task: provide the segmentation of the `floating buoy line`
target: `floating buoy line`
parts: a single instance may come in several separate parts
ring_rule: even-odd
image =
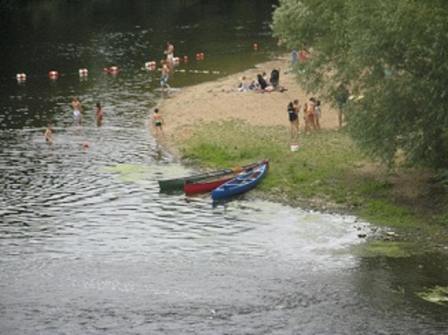
[[[207,74],[217,75],[222,74],[222,72],[218,70],[210,70],[188,69],[174,69],[174,72],[179,73]],[[157,71],[161,71],[161,67],[159,67],[157,61],[151,60],[144,63],[143,69],[152,72]],[[109,75],[114,76],[118,75],[121,71],[120,67],[116,65],[103,68],[103,72]],[[61,74],[58,70],[53,69],[48,72],[48,78],[52,81],[56,81],[62,76],[69,75],[71,74]],[[189,57],[186,55],[182,57],[173,57],[173,63],[176,67],[182,63],[186,64],[189,63]],[[84,80],[88,78],[89,74],[89,70],[86,68],[80,68],[78,71],[79,78]],[[28,75],[25,73],[16,73],[16,79],[18,83],[25,83],[28,79]],[[194,55],[197,62],[204,61],[205,59],[205,52],[198,52]],[[254,51],[259,51],[259,43],[253,43],[252,47]],[[162,61],[160,65],[163,65],[163,61]],[[31,77],[37,77],[36,75]]]

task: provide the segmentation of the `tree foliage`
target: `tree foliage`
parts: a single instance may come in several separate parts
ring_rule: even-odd
[[[298,79],[310,91],[318,90],[329,98],[335,98],[342,83],[346,84],[352,96],[364,98],[350,100],[345,111],[348,129],[353,138],[369,153],[393,163],[398,152],[402,152],[409,163],[425,165],[437,168],[448,168],[448,0],[369,0],[281,0],[278,8],[274,11],[272,27],[275,35],[289,48],[310,50],[310,59],[297,65]]]

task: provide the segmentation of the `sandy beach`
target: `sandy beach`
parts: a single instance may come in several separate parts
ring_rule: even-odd
[[[291,72],[289,58],[285,56],[280,58],[256,65],[255,67],[239,73],[233,74],[215,81],[208,82],[193,86],[187,87],[163,99],[159,106],[164,122],[164,131],[165,135],[163,141],[170,149],[174,149],[175,143],[186,139],[192,134],[193,128],[202,123],[224,120],[242,120],[256,126],[284,126],[288,132],[289,124],[287,109],[287,104],[294,99],[299,99],[301,107],[312,96],[320,97],[316,94],[307,94],[297,82],[295,74]],[[249,80],[255,80],[257,74],[264,72],[269,73],[275,68],[280,69],[280,85],[288,90],[283,92],[269,92],[262,93],[253,91],[239,92],[237,88],[240,79],[243,75]],[[321,127],[326,129],[338,127],[337,112],[323,100],[322,110]],[[299,116],[300,124],[300,130],[303,131],[303,112],[301,111]]]

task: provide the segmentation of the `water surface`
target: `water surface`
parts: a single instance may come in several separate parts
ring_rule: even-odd
[[[416,334],[443,334],[447,332],[447,306],[426,302],[417,293],[429,288],[448,285],[448,263],[442,254],[416,253],[393,255],[368,255],[360,252],[367,244],[358,234],[375,235],[374,227],[351,216],[322,214],[259,200],[250,194],[221,206],[213,207],[210,198],[160,194],[156,179],[188,173],[192,169],[183,166],[159,146],[147,128],[148,110],[159,101],[158,76],[141,69],[145,61],[162,56],[163,44],[168,38],[175,43],[177,52],[192,57],[199,50],[206,51],[206,60],[183,65],[185,70],[215,70],[220,74],[176,73],[172,83],[178,88],[244,69],[279,52],[269,35],[270,1],[255,1],[195,2],[133,1],[110,1],[72,2],[38,1],[18,6],[22,15],[1,20],[4,55],[0,69],[0,279],[0,334],[7,334]],[[74,127],[69,102],[72,95],[79,96],[86,109],[83,127]],[[96,101],[102,101],[106,113],[104,127],[95,128],[93,107]],[[55,124],[55,145],[48,146],[41,135],[48,119]],[[101,69],[115,63],[123,69],[117,77],[105,75]],[[54,67],[63,73],[57,82],[51,82],[45,73]],[[23,71],[30,75],[26,84],[16,84],[15,73]],[[78,67],[89,67],[90,74],[87,80],[79,80]],[[262,48],[256,52],[251,48],[255,40]]]

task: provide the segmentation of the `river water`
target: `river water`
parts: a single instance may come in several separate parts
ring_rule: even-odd
[[[172,80],[173,86],[182,87],[244,69],[277,53],[275,42],[269,37],[270,1],[229,1],[198,3],[194,1],[110,1],[75,2],[37,1],[4,10],[1,23],[2,49],[5,53],[0,70],[0,186],[0,334],[444,334],[448,333],[448,307],[423,300],[418,293],[430,288],[448,285],[448,262],[440,253],[411,253],[367,254],[360,251],[368,245],[358,234],[375,235],[376,228],[351,216],[325,214],[307,211],[256,199],[251,195],[213,208],[209,198],[159,194],[157,179],[190,172],[158,145],[147,129],[148,110],[159,102],[158,75],[142,70],[144,62],[162,57],[163,44],[168,38],[174,42],[179,55],[188,55],[191,60]],[[72,95],[79,96],[86,109],[83,127],[74,126],[69,104]],[[94,103],[101,100],[106,112],[104,127],[94,127]],[[55,145],[48,146],[41,135],[48,119],[55,124]],[[103,74],[102,67],[118,65],[123,70],[115,77]],[[57,69],[62,75],[56,82],[49,81],[47,71]],[[19,71],[28,73],[27,83],[18,84],[14,77]],[[89,78],[80,81],[77,70],[81,67],[89,68]],[[204,61],[196,62],[193,56],[200,51],[207,55]],[[253,43],[259,43],[259,51],[253,51]]]

